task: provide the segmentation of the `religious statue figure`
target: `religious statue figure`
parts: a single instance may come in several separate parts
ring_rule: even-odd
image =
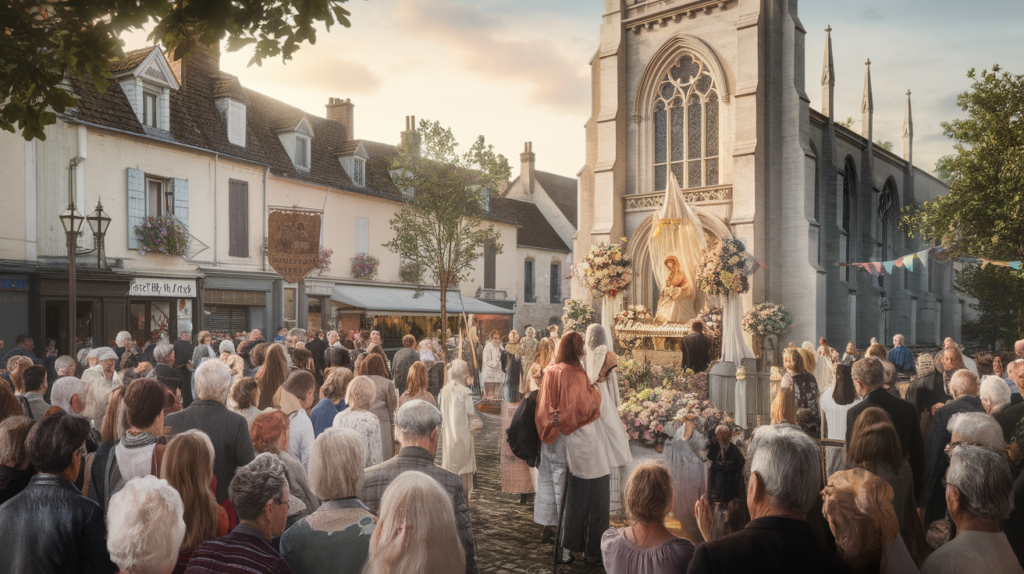
[[[657,318],[659,322],[676,323],[683,323],[692,318],[693,310],[694,287],[689,281],[676,256],[670,255],[664,259],[664,265],[667,270],[667,277],[662,288],[658,304]]]

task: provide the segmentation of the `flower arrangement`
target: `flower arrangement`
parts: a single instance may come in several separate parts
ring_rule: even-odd
[[[705,306],[698,314],[696,319],[703,323],[705,327],[704,333],[711,337],[716,338],[721,336],[723,325],[723,309],[716,307],[709,307]]]
[[[742,329],[749,334],[763,337],[772,336],[782,336],[792,327],[792,318],[785,306],[771,302],[761,302],[750,308],[744,315],[742,321]]]
[[[642,305],[630,305],[624,310],[615,315],[613,319],[613,324],[616,338],[622,347],[629,353],[634,349],[643,345],[651,345],[650,337],[645,337],[632,333],[620,331],[620,329],[632,324],[649,324],[653,319],[652,314]]]
[[[709,443],[716,440],[715,429],[723,424],[735,430],[735,422],[726,412],[719,409],[708,400],[697,395],[687,394],[680,399],[682,406],[680,410],[684,412],[694,412],[697,416],[696,426],[695,430],[707,437]]]
[[[419,262],[413,261],[404,261],[400,264],[399,273],[400,279],[406,283],[417,284],[422,283],[423,267]]]
[[[155,253],[185,258],[191,241],[191,236],[186,226],[172,215],[155,217],[146,217],[140,225],[135,226],[134,233],[140,244],[139,250],[140,254]]]
[[[322,246],[319,249],[319,256],[318,263],[315,269],[319,277],[328,273],[329,273],[331,268],[331,261],[334,249],[326,248]]]
[[[583,287],[589,290],[596,297],[610,296],[614,297],[629,286],[632,276],[632,259],[618,244],[610,245],[602,242],[592,246],[582,262],[576,265],[575,274]]]
[[[378,268],[380,263],[379,259],[366,253],[360,253],[351,258],[351,272],[353,277],[357,279],[362,279],[371,280],[375,278],[378,272]]]
[[[715,440],[715,429],[722,424],[735,428],[734,420],[725,412],[720,410],[703,395],[681,391],[665,387],[628,390],[619,411],[620,419],[625,426],[630,439],[640,441],[651,446],[658,446],[670,437],[666,429],[670,422],[680,420],[687,412],[697,415],[696,431],[708,437],[709,442]]]
[[[667,388],[704,397],[708,397],[708,378],[706,373],[695,373],[689,369],[684,369],[674,366],[665,366],[652,364],[649,359],[638,360],[628,357],[621,359],[617,370],[621,384],[628,390],[639,390],[647,388]]]
[[[717,242],[706,249],[702,256],[698,270],[697,285],[704,293],[715,296],[724,297],[734,294],[741,294],[747,292],[750,286],[748,276],[755,271],[756,263],[745,251],[745,245],[739,239],[728,239]]]
[[[593,306],[579,299],[569,299],[565,302],[562,320],[564,328],[564,332],[576,332],[582,335],[586,332],[587,327],[594,322],[596,312]]]

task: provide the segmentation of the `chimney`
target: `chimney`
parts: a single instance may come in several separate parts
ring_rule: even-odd
[[[521,155],[521,165],[520,178],[524,192],[529,196],[533,196],[535,184],[535,155],[532,150],[532,142],[526,142],[524,151]]]
[[[401,146],[409,148],[412,150],[413,155],[418,156],[420,148],[421,140],[420,135],[417,131],[415,116],[406,116],[406,124],[405,131],[401,132]]]
[[[331,97],[326,105],[326,118],[340,123],[345,127],[348,140],[352,140],[356,139],[354,135],[354,105],[349,98],[344,100]]]
[[[190,73],[195,73],[199,75],[213,78],[218,76],[220,72],[220,55],[218,43],[208,46],[198,45],[191,54],[182,59],[170,62],[170,67],[177,75],[181,86],[186,86],[189,80]]]

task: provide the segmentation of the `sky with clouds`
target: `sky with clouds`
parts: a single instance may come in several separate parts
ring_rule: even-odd
[[[355,106],[355,137],[397,144],[407,115],[437,120],[450,127],[466,146],[480,133],[507,157],[517,174],[523,142],[532,141],[539,169],[574,177],[585,161],[583,126],[590,114],[588,62],[596,52],[603,5],[599,0],[351,0],[344,6],[351,11],[352,26],[319,33],[316,45],[305,45],[291,61],[267,60],[262,67],[246,67],[251,54],[244,51],[221,55],[221,69],[238,76],[244,85],[321,116],[329,97],[351,98]],[[1024,52],[1019,47],[1020,22],[1024,21],[1024,3],[1019,0],[984,0],[984,9],[966,9],[959,0],[804,0],[799,6],[799,16],[807,31],[807,90],[813,108],[820,109],[820,77],[826,25],[832,25],[836,74],[836,118],[855,117],[858,132],[865,58],[872,59],[876,139],[894,142],[899,154],[906,92],[912,89],[915,125],[915,164],[930,170],[938,157],[953,151],[938,122],[961,115],[954,98],[970,86],[965,71],[998,63],[1011,71],[1024,74]],[[126,50],[145,46],[145,31],[126,35]]]

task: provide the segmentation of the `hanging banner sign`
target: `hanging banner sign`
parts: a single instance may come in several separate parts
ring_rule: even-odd
[[[319,259],[322,212],[317,210],[282,209],[272,208],[269,213],[268,246],[268,263],[286,282],[295,283],[303,279],[319,265]]]

